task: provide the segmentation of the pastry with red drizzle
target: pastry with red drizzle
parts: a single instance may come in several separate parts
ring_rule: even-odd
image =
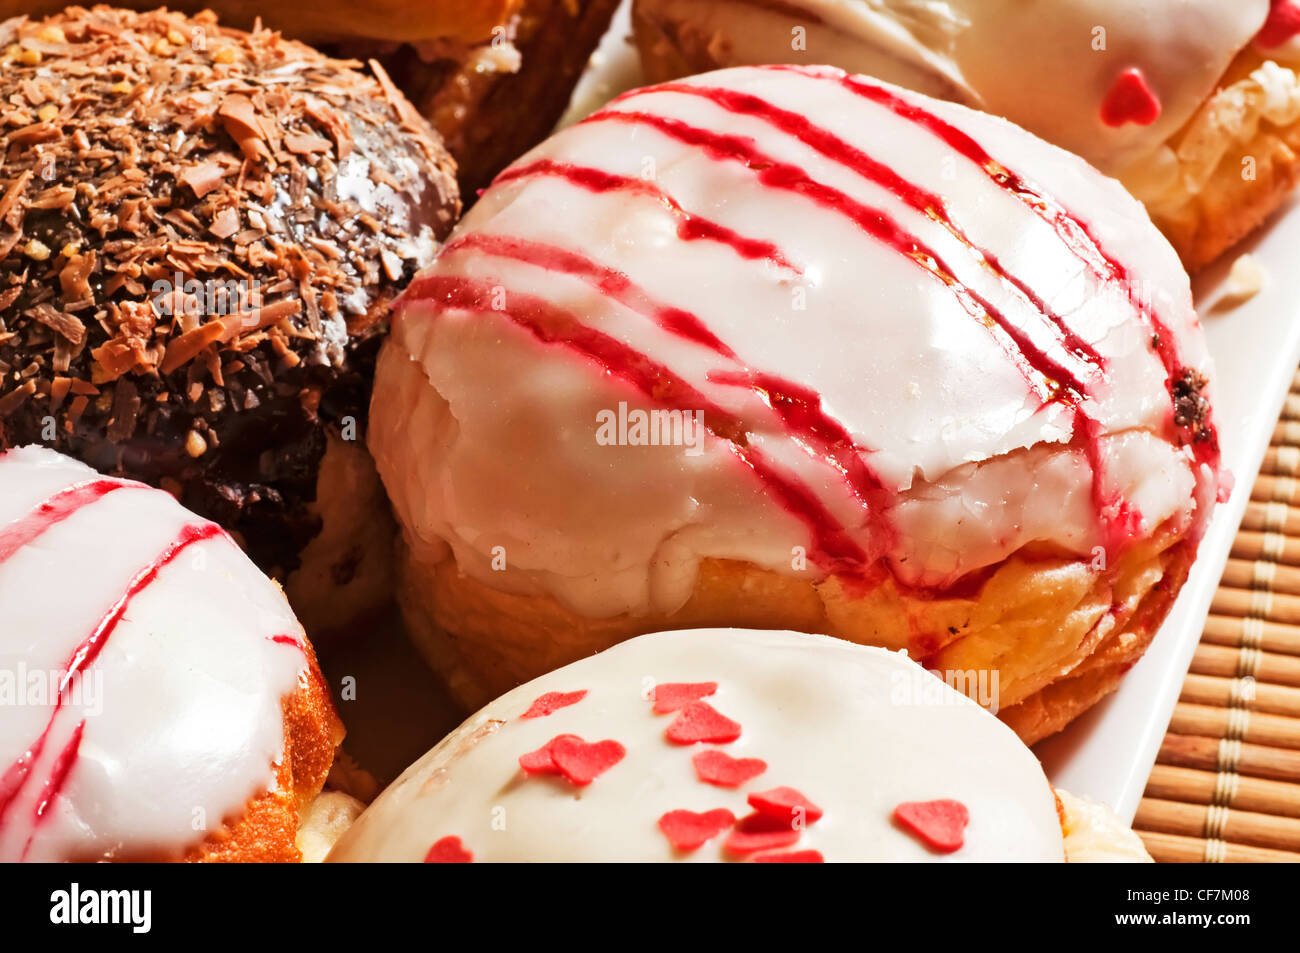
[[[1054,732],[1105,694],[1144,651],[1185,577],[1220,488],[1205,344],[1180,262],[1133,198],[1082,161],[994,117],[830,68],[770,67],[727,70],[628,94],[507,168],[399,301],[377,372],[370,445],[405,532],[399,593],[414,638],[469,708],[539,673],[649,630],[709,624],[789,628],[899,649],[939,670],[997,670],[1005,719],[1029,742]]]
[[[212,15],[74,8],[42,20],[19,17],[0,23],[0,432],[0,449],[42,442],[106,472],[165,487],[188,507],[228,528],[263,569],[280,580],[312,632],[341,627],[389,602],[393,526],[364,441],[371,376],[391,300],[432,254],[460,211],[452,163],[437,136],[376,65],[368,73],[262,28],[252,33],[223,28]]]
[[[0,453],[0,685],[0,861],[298,861],[300,836],[317,856],[356,812],[343,794],[320,794],[343,732],[311,647],[278,586],[265,577],[222,529],[184,509],[167,493],[121,478],[107,477],[53,450],[32,446]]]
[[[635,33],[646,73],[655,82],[722,67],[771,63],[830,64],[1004,116],[1121,179],[1144,203],[1190,269],[1200,268],[1260,225],[1300,180],[1300,5],[1296,0],[958,0],[933,4],[888,0],[634,0]]]
[[[523,685],[489,704],[408,769],[366,810],[331,852],[327,861],[484,862],[771,862],[1148,860],[1140,840],[1104,807],[1054,792],[1032,752],[995,717],[900,654],[804,633],[728,629],[661,632],[636,638]],[[743,727],[739,739],[703,749],[672,744],[662,735],[673,714],[655,710],[656,686],[715,682],[711,702]],[[580,786],[560,772],[523,768],[519,759],[552,746],[557,738],[603,739],[622,748],[621,758]],[[759,767],[722,785],[697,773],[702,750]],[[543,718],[525,717],[537,698],[584,691],[584,698]]]

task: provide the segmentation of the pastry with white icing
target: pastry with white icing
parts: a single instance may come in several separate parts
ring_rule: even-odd
[[[909,652],[931,669],[999,672],[1003,717],[1028,741],[1051,734],[1105,694],[1144,651],[1185,577],[1220,489],[1206,349],[1181,263],[1133,198],[1081,160],[995,117],[828,68],[731,69],[629,94],[516,161],[479,200],[434,262],[400,298],[378,368],[369,443],[404,532],[399,592],[413,637],[470,710],[525,680],[648,630],[724,625],[820,632]]]
[[[1106,809],[1056,797],[1036,758],[1004,724],[901,654],[794,632],[702,629],[642,636],[532,681],[489,704],[411,767],[362,814],[329,855],[328,861],[534,861],[735,862],[992,861],[1059,862],[1068,859],[1146,859],[1143,851],[1124,857],[1135,837]]]
[[[313,651],[279,587],[263,575],[222,529],[182,508],[169,493],[108,476],[46,448],[31,446],[0,453],[0,706],[0,861],[196,860],[213,861],[296,861],[298,823],[320,791],[343,733]],[[319,824],[316,837],[337,837],[338,825]]]
[[[1205,264],[1259,225],[1292,189],[1300,175],[1300,6],[1295,0],[1157,0],[1143,3],[1115,0],[635,0],[635,33],[649,79],[658,81],[721,67],[770,63],[830,64],[1005,116],[1033,132],[1084,157],[1106,173],[1120,177],[1147,206],[1191,269]]]

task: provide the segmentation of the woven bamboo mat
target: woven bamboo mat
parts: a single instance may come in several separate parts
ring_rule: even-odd
[[[1300,862],[1300,377],[1297,373],[1249,503],[1178,702],[1134,823],[1155,860],[1166,862]]]

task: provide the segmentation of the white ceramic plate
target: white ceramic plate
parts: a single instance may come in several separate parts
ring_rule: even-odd
[[[1253,252],[1269,273],[1265,288],[1252,299],[1235,307],[1222,306],[1229,260],[1203,274],[1195,284],[1197,305],[1216,361],[1215,410],[1225,467],[1233,473],[1237,484],[1228,502],[1218,508],[1188,581],[1146,656],[1126,677],[1119,691],[1037,749],[1051,780],[1062,788],[1109,803],[1127,823],[1134,815],[1165,732],[1255,478],[1300,359],[1300,270],[1295,263],[1295,249],[1300,248],[1300,213],[1282,213],[1269,228],[1240,250]],[[640,82],[640,69],[629,38],[629,3],[625,2],[574,94],[573,104],[561,125],[576,121]]]

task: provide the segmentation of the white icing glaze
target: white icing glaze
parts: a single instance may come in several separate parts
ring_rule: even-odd
[[[230,538],[221,532],[183,548],[131,597],[121,618],[57,709],[55,698],[12,683],[22,673],[45,680],[62,679],[70,659],[142,573],[191,526],[214,528],[180,506],[168,493],[129,483],[82,505],[4,558],[16,525],[63,489],[104,479],[81,463],[34,445],[0,455],[0,663],[0,677],[19,693],[0,700],[0,778],[11,779],[17,763],[52,726],[21,787],[10,801],[0,781],[0,859],[43,861],[179,854],[242,812],[249,799],[273,788],[284,745],[281,700],[294,691],[307,666],[300,647],[271,639],[288,635],[298,644],[305,638],[279,588],[260,573]],[[38,818],[37,809],[66,749],[66,779]],[[70,748],[81,724],[80,744]]]
[[[520,324],[542,307],[564,310],[563,328],[599,333],[654,359],[656,388],[672,374],[695,390],[678,404],[726,413],[771,468],[812,497],[868,559],[882,554],[903,581],[939,586],[1039,540],[1085,557],[1108,538],[1096,506],[1081,417],[1096,420],[1099,500],[1122,500],[1142,514],[1136,535],[1209,516],[1194,498],[1213,499],[1215,475],[1176,443],[1165,367],[1151,348],[1152,330],[1129,296],[1149,300],[1181,365],[1210,371],[1182,266],[1133,198],[1085,163],[1003,121],[957,106],[826,72],[739,68],[693,78],[688,85],[752,94],[842,140],[944,201],[954,226],[1047,304],[1102,359],[1104,373],[1068,351],[1050,320],[949,230],[886,188],[765,120],[680,91],[644,90],[550,139],[511,168],[567,163],[652,182],[690,215],[775,247],[795,269],[744,255],[722,240],[680,238],[681,216],[643,187],[593,191],[559,175],[504,175],[466,216],[452,242],[405,296],[379,366],[370,435],[378,466],[413,547],[431,551],[449,542],[461,569],[497,589],[548,593],[587,615],[674,610],[689,596],[701,557],[734,558],[819,579],[826,565],[796,563],[817,548],[816,532],[743,464],[731,442],[709,432],[698,455],[685,446],[601,445],[598,414],[657,406],[623,378],[568,346],[542,343]],[[758,172],[646,125],[606,118],[635,111],[735,138],[767,160],[796,166],[822,189],[880,210],[943,257],[954,274],[1051,359],[1079,376],[1089,396],[1080,415],[1065,402],[1043,403],[1038,376],[940,280],[827,205],[760,181]],[[1076,214],[1129,277],[1125,283],[1095,278],[1051,225],[934,133],[849,88],[858,83],[917,105],[972,137],[995,158]],[[825,413],[846,430],[882,486],[882,500],[864,502],[805,434],[796,439],[757,391],[718,382],[716,374],[746,370],[774,375],[818,394]],[[485,247],[501,239],[555,246],[617,273],[622,292]],[[691,312],[735,357],[664,330],[646,302]],[[484,292],[476,307],[449,306],[446,290],[468,284]]]
[[[1006,117],[1115,175],[1151,158],[1211,94],[1231,60],[1259,34],[1268,14],[1270,0],[1159,0],[1135,5],[1131,0],[786,0],[768,7],[763,0],[638,0],[638,10],[654,21],[685,25],[696,36],[710,37],[723,65],[755,65],[772,62],[827,63],[970,105]],[[1111,126],[1102,121],[1101,108],[1121,71],[1137,67],[1163,107],[1155,123]],[[1262,53],[1284,59],[1297,56],[1294,41]],[[803,29],[803,49],[792,49],[792,29]]]
[[[788,850],[817,850],[829,861],[1062,861],[1065,850],[1053,793],[1035,757],[1004,724],[900,654],[802,633],[703,628],[642,636],[538,678],[495,700],[410,768],[366,810],[329,856],[330,861],[421,861],[433,842],[456,835],[477,861],[718,861],[739,859],[723,847],[725,833],[688,854],[677,853],[656,824],[666,811],[728,809],[739,819],[750,813],[748,794],[792,786],[825,811]],[[656,715],[646,693],[655,684],[717,682],[717,693],[704,700],[741,726],[740,739],[725,745],[679,745],[664,738],[675,713]],[[555,776],[524,775],[517,759],[565,732],[592,742],[611,738],[628,749],[624,758],[583,788]],[[971,815],[963,847],[952,854],[936,853],[891,820],[900,802],[959,800]],[[699,781],[692,756],[715,747],[736,758],[762,758],[768,768],[735,790]],[[543,718],[519,718],[541,694],[584,690],[586,697]]]

